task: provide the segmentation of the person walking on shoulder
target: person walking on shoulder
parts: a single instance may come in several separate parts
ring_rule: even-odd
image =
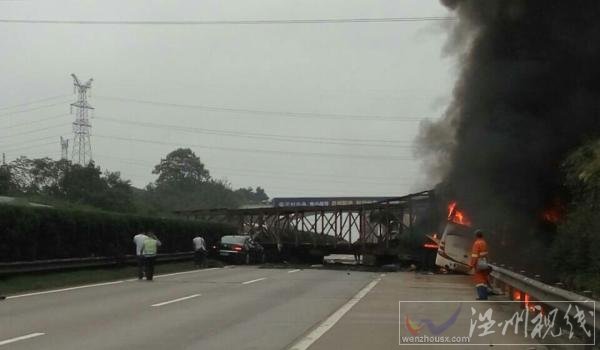
[[[136,254],[138,270],[138,278],[139,280],[143,279],[144,275],[144,264],[142,252],[143,245],[144,241],[149,237],[146,234],[142,233],[138,233],[133,237],[133,241],[136,247]]]
[[[198,267],[203,267],[205,262],[206,252],[207,254],[206,244],[204,238],[199,235],[194,238],[193,239],[194,253],[194,257],[195,265]]]
[[[151,233],[145,241],[144,239],[142,250],[146,280],[151,281],[153,280],[154,268],[155,261],[159,245],[161,247],[161,243],[155,235]]]

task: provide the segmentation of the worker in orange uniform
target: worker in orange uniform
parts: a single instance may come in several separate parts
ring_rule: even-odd
[[[475,230],[475,240],[472,247],[472,251],[470,265],[474,272],[473,279],[475,284],[477,295],[477,300],[488,300],[488,288],[489,282],[488,278],[490,271],[487,261],[488,252],[487,243],[484,239],[482,230]]]

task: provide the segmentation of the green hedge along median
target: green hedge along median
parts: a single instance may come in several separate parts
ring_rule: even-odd
[[[172,253],[192,250],[192,238],[197,234],[202,234],[209,245],[217,243],[221,236],[237,233],[235,227],[226,224],[208,223],[192,220],[148,217],[115,213],[84,211],[5,205],[0,205],[0,262],[24,261],[69,258],[80,258],[97,256],[116,257],[135,253],[132,238],[137,232],[154,231],[163,244],[161,248],[161,253]]]

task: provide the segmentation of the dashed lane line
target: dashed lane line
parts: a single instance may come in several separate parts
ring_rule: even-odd
[[[309,333],[303,337],[288,350],[305,350],[307,349],[330,329],[356,304],[374,288],[378,284],[382,277],[382,275],[368,284],[355,295],[346,303]]]
[[[265,277],[262,278],[260,278],[248,281],[242,282],[241,284],[245,285],[250,284],[264,280],[268,279]]]
[[[45,335],[45,333],[33,333],[13,338],[1,341],[0,342],[0,346],[2,346],[20,341],[29,339]]]
[[[187,300],[201,296],[201,294],[194,294],[192,295],[175,299],[163,302],[157,303],[150,306],[152,307],[158,307],[174,303]]]

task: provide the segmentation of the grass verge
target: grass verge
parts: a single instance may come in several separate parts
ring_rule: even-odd
[[[92,268],[55,272],[31,273],[16,275],[4,276],[0,277],[0,295],[8,296],[25,292],[29,292],[68,287],[80,285],[98,283],[137,277],[137,266],[121,266],[123,267],[97,268]],[[158,264],[155,268],[155,274],[162,274],[192,270],[196,268],[191,260],[182,262],[177,262]],[[223,265],[220,262],[212,260],[207,260],[207,267],[219,267]]]

